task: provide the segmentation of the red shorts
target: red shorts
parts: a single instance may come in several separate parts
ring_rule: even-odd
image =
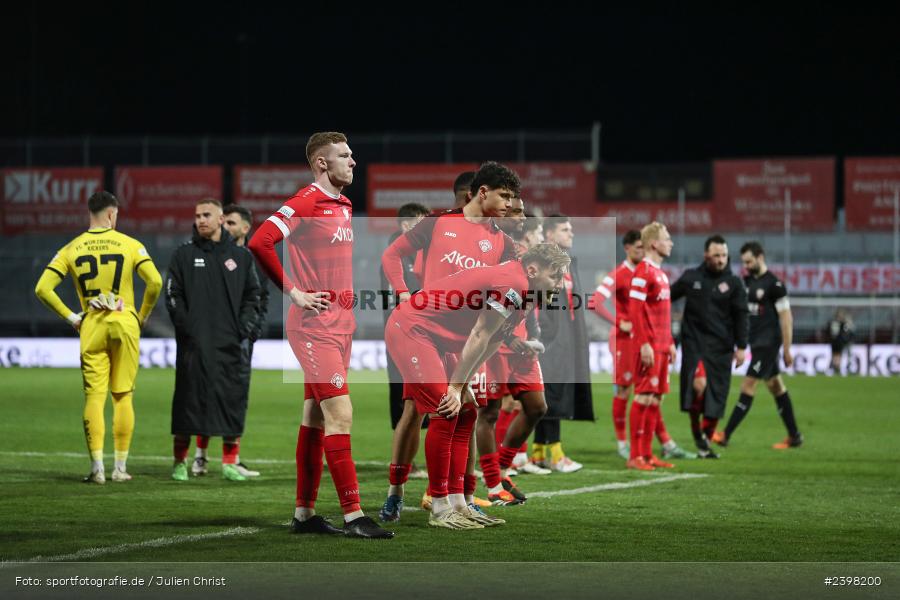
[[[349,394],[347,383],[347,372],[350,363],[352,339],[352,334],[333,334],[319,331],[299,330],[288,330],[287,335],[290,346],[304,373],[304,399],[313,399],[318,403],[326,399]]]
[[[662,395],[668,393],[669,389],[669,356],[668,352],[657,352],[654,353],[654,363],[652,367],[646,368],[639,361],[635,383],[635,394],[653,394]]]
[[[535,357],[503,353],[505,371],[501,375],[501,381],[507,382],[502,386],[502,391],[509,394],[514,398],[518,398],[526,392],[544,392],[543,379],[539,361]]]
[[[618,386],[626,387],[634,384],[636,372],[638,368],[639,356],[630,337],[618,335],[610,338],[609,345],[614,363],[614,378],[613,383]]]
[[[389,317],[385,331],[385,339],[387,350],[397,367],[404,381],[403,398],[415,401],[418,413],[429,414],[435,412],[447,390],[449,378],[444,353],[435,348],[431,339],[424,333],[415,329],[405,331],[396,318],[397,310]]]
[[[698,364],[694,375],[694,379],[701,378],[705,379],[707,377],[703,361],[701,360]]]

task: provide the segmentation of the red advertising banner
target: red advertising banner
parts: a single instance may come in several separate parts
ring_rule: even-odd
[[[785,283],[790,294],[817,295],[883,295],[900,293],[900,265],[885,264],[845,263],[825,263],[821,264],[793,264],[786,269],[781,264],[770,264],[769,269]],[[676,280],[686,268],[692,268],[696,265],[673,265],[667,264],[663,267],[672,281]],[[732,264],[732,271],[744,275],[740,264]]]
[[[830,231],[834,229],[835,188],[835,158],[743,160],[714,160],[714,186],[715,204],[714,225],[717,230],[754,232],[769,231],[783,231],[785,226],[786,192],[790,190],[790,224],[793,231]]]
[[[477,169],[477,164],[374,164],[369,166],[367,172],[367,216],[376,217],[394,216],[399,207],[410,202],[418,202],[432,209],[452,208],[453,200],[452,186],[455,179],[461,172]],[[529,210],[539,208],[544,214],[563,213],[573,216],[594,216],[596,192],[596,174],[586,163],[573,163],[506,163],[520,175],[522,183],[522,195]]]
[[[7,234],[75,231],[86,228],[88,223],[87,199],[95,192],[103,189],[103,171],[102,167],[84,168],[37,168],[0,169],[3,181],[3,194],[0,209],[2,216],[2,231]]]
[[[680,216],[677,202],[605,202],[597,205],[595,216],[600,217],[616,218],[616,231],[621,234],[631,229],[639,230],[644,226],[654,221],[664,223],[673,235],[680,232]],[[712,231],[712,222],[713,202],[686,202],[684,214],[684,233],[706,233]]]
[[[115,173],[115,190],[121,205],[119,216],[120,229],[127,232],[165,232],[169,233],[190,232],[196,203],[200,200],[210,198],[221,201],[223,189],[222,179],[223,171],[221,166],[169,166],[165,167],[117,167]]]
[[[234,167],[234,202],[247,208],[253,213],[255,226],[263,222],[299,190],[313,182],[313,174],[307,165],[287,165],[253,166],[239,165]]]
[[[883,158],[848,158],[844,160],[845,202],[845,216],[848,230],[892,230],[894,226],[895,199],[900,192],[900,157],[885,157]]]

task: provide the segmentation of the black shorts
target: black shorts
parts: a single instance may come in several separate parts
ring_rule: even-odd
[[[747,372],[747,376],[763,380],[768,380],[780,374],[779,364],[780,356],[780,346],[765,346],[751,347],[751,358]]]

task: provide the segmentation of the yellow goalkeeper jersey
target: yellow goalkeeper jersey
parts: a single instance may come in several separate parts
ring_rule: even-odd
[[[111,292],[123,300],[125,310],[135,310],[134,298],[133,273],[144,265],[143,271],[155,274],[154,280],[160,278],[144,245],[132,238],[111,228],[92,228],[77,237],[59,251],[47,266],[47,270],[54,272],[62,279],[71,273],[82,311],[86,311],[88,301],[102,293],[107,294]],[[65,310],[52,306],[65,319],[67,315]],[[141,307],[152,309],[152,301],[149,307]]]

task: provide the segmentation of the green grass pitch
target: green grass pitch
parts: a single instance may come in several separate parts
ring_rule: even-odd
[[[520,476],[517,483],[526,492],[551,492],[614,484],[628,484],[566,495],[535,497],[522,506],[489,509],[509,522],[503,527],[470,532],[429,529],[424,511],[405,511],[393,541],[377,542],[289,535],[287,525],[293,511],[295,472],[293,461],[303,387],[281,383],[281,372],[255,371],[241,457],[263,475],[245,483],[226,482],[220,478],[220,440],[210,442],[210,475],[181,484],[171,480],[170,408],[174,374],[171,370],[145,369],[140,372],[135,399],[137,425],[128,468],[135,480],[126,484],[86,485],[79,481],[89,470],[81,424],[82,396],[79,370],[3,370],[0,430],[0,559],[10,561],[67,556],[88,560],[145,561],[413,561],[437,559],[486,561],[900,561],[900,403],[896,379],[792,377],[788,381],[800,427],[808,440],[802,448],[781,453],[769,447],[785,435],[770,395],[760,386],[753,409],[720,461],[679,460],[674,472],[637,473],[626,471],[614,451],[609,384],[595,384],[596,423],[562,423],[564,448],[586,468],[572,475]],[[385,385],[351,384],[354,407],[353,452],[358,464],[364,509],[374,516],[385,496],[391,434]],[[692,446],[688,426],[673,397],[663,407],[670,433],[685,447]],[[318,511],[339,521],[339,507],[326,470],[319,495]],[[407,486],[408,505],[416,507],[426,482],[414,479]],[[112,454],[111,407],[107,404],[107,454]],[[704,477],[669,479],[686,473]],[[735,379],[729,411],[738,391]],[[111,554],[103,549],[126,544]],[[231,529],[235,535],[214,537]]]

